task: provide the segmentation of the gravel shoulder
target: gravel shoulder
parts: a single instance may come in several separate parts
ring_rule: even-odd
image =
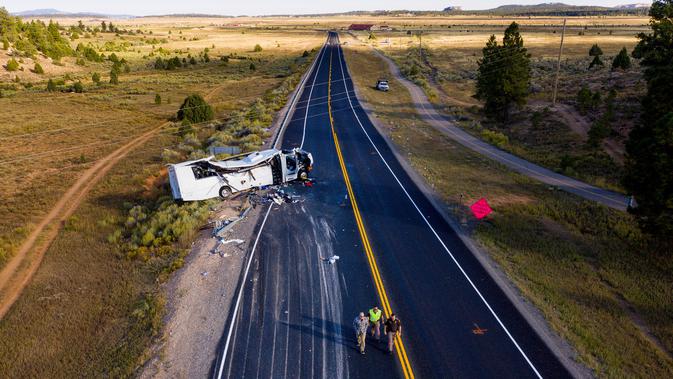
[[[210,374],[212,363],[216,360],[218,344],[224,330],[243,262],[258,219],[260,208],[254,209],[227,233],[225,240],[243,240],[242,244],[235,242],[222,244],[213,236],[211,228],[203,229],[194,243],[182,269],[177,272],[166,284],[167,310],[163,335],[153,349],[153,356],[145,366],[139,378],[183,378],[206,377]],[[227,201],[211,216],[211,221],[238,216],[243,201]]]

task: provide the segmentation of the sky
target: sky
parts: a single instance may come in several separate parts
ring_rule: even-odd
[[[342,12],[356,10],[390,10],[399,9],[428,10],[440,10],[448,6],[460,6],[464,9],[486,9],[508,4],[536,4],[546,2],[561,2],[574,5],[592,5],[611,6],[648,1],[640,0],[457,0],[453,1],[421,0],[408,1],[400,0],[345,0],[333,1],[299,0],[161,0],[109,0],[105,1],[67,0],[52,1],[38,0],[1,0],[0,5],[12,12],[36,9],[52,8],[67,12],[92,12],[109,14],[146,15],[181,13],[201,13],[239,16],[240,15],[302,14]]]

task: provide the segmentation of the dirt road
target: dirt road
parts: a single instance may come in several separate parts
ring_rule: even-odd
[[[82,174],[38,223],[0,272],[0,320],[6,314],[38,269],[46,251],[57,236],[63,222],[70,217],[86,197],[89,192],[107,173],[118,162],[135,148],[143,144],[163,128],[171,124],[169,122],[165,122],[132,139],[108,155],[99,160]],[[206,94],[206,99],[209,99],[220,90],[220,85]]]

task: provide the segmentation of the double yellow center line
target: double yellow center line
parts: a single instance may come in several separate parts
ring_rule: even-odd
[[[388,318],[392,312],[390,305],[376,262],[355,197],[344,161],[339,142],[334,126],[331,107],[331,95],[332,53],[330,50],[330,60],[328,76],[328,111],[331,129],[334,142],[338,158],[358,228],[374,281],[382,306],[386,318]],[[405,378],[409,378],[413,379],[415,377],[404,346],[401,336],[398,334],[395,339],[395,343],[397,355],[400,361]]]

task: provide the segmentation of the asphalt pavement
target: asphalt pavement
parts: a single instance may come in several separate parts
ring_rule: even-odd
[[[294,184],[283,189],[300,197],[298,203],[273,205],[258,225],[258,237],[250,254],[250,264],[240,285],[240,300],[231,312],[221,344],[221,358],[212,365],[214,377],[245,378],[345,378],[400,377],[437,378],[466,377],[568,377],[569,373],[523,318],[450,227],[405,172],[358,104],[336,33],[330,33],[327,44],[320,54],[282,139],[283,148],[302,147],[312,153],[315,161],[313,188]],[[358,353],[352,323],[358,312],[367,310],[374,305],[392,310],[403,320],[403,334],[393,355],[386,354],[385,344],[369,339],[365,356]],[[333,265],[327,260],[335,254],[340,257]]]

